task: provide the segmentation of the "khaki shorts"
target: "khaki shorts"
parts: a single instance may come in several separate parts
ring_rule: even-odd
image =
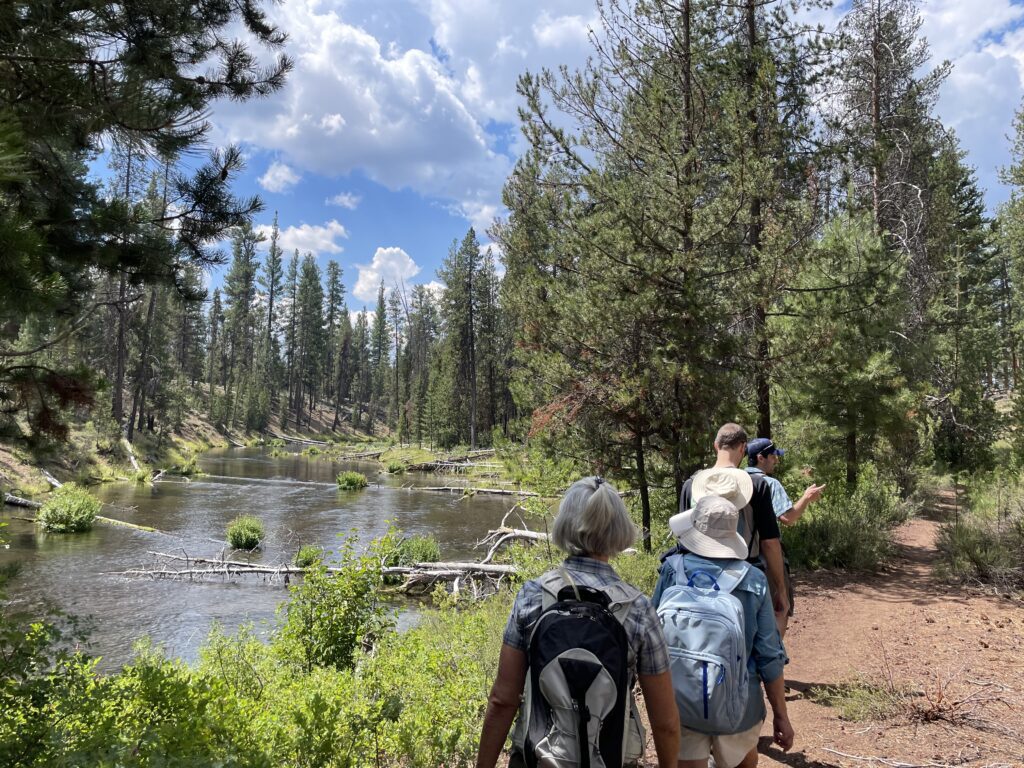
[[[756,725],[745,731],[739,733],[714,736],[693,731],[683,726],[681,730],[680,746],[678,756],[678,760],[706,760],[710,755],[714,755],[717,768],[733,768],[741,763],[745,756],[757,745],[763,721],[759,721]]]

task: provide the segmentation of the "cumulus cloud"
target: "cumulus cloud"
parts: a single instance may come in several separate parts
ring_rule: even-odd
[[[342,192],[326,199],[325,204],[342,207],[351,210],[355,210],[361,201],[360,197],[352,193]]]
[[[315,256],[323,253],[334,254],[340,253],[345,249],[336,241],[349,237],[345,226],[333,219],[322,225],[315,225],[303,224],[296,226],[290,226],[280,231],[278,243],[287,255],[296,249],[301,253],[312,252]],[[269,240],[271,232],[271,227],[267,225],[261,225],[256,229]]]
[[[1009,0],[978,0],[968,4],[950,0],[931,0],[922,7],[923,32],[927,38],[935,61],[949,59],[953,65],[951,74],[941,88],[937,111],[944,123],[954,129],[968,153],[967,162],[975,167],[989,207],[993,208],[1008,197],[1008,192],[998,179],[998,169],[1009,162],[1009,144],[1007,139],[1014,113],[1018,106],[1024,74],[1024,31],[1017,27],[1024,17],[1024,7]]]
[[[382,279],[387,290],[399,283],[406,282],[420,272],[420,266],[400,247],[378,247],[369,265],[356,265],[358,278],[352,294],[366,302],[375,301]]]
[[[269,167],[263,176],[259,178],[258,183],[262,187],[268,191],[276,193],[285,192],[297,184],[301,177],[291,168],[284,163],[275,161]]]

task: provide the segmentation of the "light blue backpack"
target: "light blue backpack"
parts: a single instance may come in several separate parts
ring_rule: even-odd
[[[742,604],[732,593],[746,575],[748,564],[739,562],[722,571],[717,578],[704,570],[686,574],[682,553],[665,559],[675,570],[676,583],[665,590],[657,610],[669,648],[671,674],[682,725],[694,731],[711,734],[727,734],[739,732],[748,697],[748,676],[744,629],[744,612]]]

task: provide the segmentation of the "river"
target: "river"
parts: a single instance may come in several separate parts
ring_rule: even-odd
[[[101,514],[166,531],[168,536],[97,523],[90,533],[74,535],[44,534],[31,523],[10,519],[24,511],[5,506],[2,516],[10,548],[0,551],[0,566],[16,561],[21,569],[7,586],[7,596],[17,609],[34,612],[46,604],[90,621],[90,652],[102,657],[100,669],[114,670],[131,659],[133,644],[147,636],[169,655],[191,661],[215,621],[230,630],[251,621],[262,634],[272,629],[277,608],[287,596],[287,588],[251,575],[197,582],[127,578],[114,573],[155,564],[149,550],[215,557],[221,554],[227,523],[241,513],[260,516],[266,527],[265,549],[254,558],[273,564],[290,561],[301,544],[316,544],[330,551],[339,544],[338,534],[353,534],[366,543],[385,532],[390,521],[408,535],[433,535],[440,544],[442,560],[477,559],[484,553],[474,546],[515,503],[510,497],[480,495],[469,498],[434,492],[418,492],[402,486],[455,485],[459,481],[430,475],[380,475],[378,463],[342,463],[296,454],[273,458],[263,449],[213,450],[199,458],[202,475],[187,483],[174,480],[150,486],[121,483],[104,485],[91,489],[101,500],[124,510],[106,506]],[[334,479],[341,469],[354,469],[367,475],[372,485],[359,492],[338,491]],[[415,615],[406,612],[400,623]]]

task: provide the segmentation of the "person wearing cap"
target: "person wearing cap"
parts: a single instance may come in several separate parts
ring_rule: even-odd
[[[686,573],[706,572],[717,581],[726,569],[742,568],[745,572],[732,593],[743,606],[745,648],[749,681],[747,708],[736,733],[708,734],[691,729],[682,721],[678,768],[707,768],[709,756],[713,754],[717,768],[754,768],[758,762],[757,743],[766,714],[764,699],[758,689],[762,683],[773,713],[773,740],[786,752],[793,745],[794,731],[788,715],[785,697],[784,667],[788,660],[776,625],[772,601],[764,573],[756,568],[743,566],[748,550],[748,543],[738,532],[741,514],[732,501],[721,496],[705,495],[690,509],[672,517],[668,523],[683,552],[683,563]],[[667,588],[677,583],[671,560],[662,564],[652,601],[658,607]]]
[[[795,504],[791,500],[782,483],[773,476],[784,453],[770,438],[757,438],[748,442],[746,448],[748,464],[746,470],[752,477],[761,478],[770,490],[773,509],[778,520],[786,525],[792,525],[801,517],[811,503],[819,499],[825,486],[810,484]],[[783,637],[787,630],[789,617],[793,616],[794,604],[794,594],[789,564],[783,550],[783,564],[789,608],[786,614],[779,623],[779,630]]]
[[[771,492],[763,477],[751,475],[740,469],[739,465],[746,453],[747,433],[739,424],[727,423],[719,429],[714,442],[716,462],[713,467],[700,471],[684,483],[680,500],[680,512],[688,510],[705,495],[719,495],[729,497],[740,511],[739,532],[748,545],[746,560],[758,568],[762,568],[767,576],[777,623],[780,629],[785,625],[789,605],[779,527],[772,503]]]
[[[746,471],[755,477],[761,476],[770,489],[774,512],[779,521],[787,525],[792,525],[802,516],[810,504],[820,498],[825,485],[810,484],[797,502],[793,503],[781,482],[773,476],[785,451],[768,438],[758,438],[748,442],[746,449],[748,464]]]

